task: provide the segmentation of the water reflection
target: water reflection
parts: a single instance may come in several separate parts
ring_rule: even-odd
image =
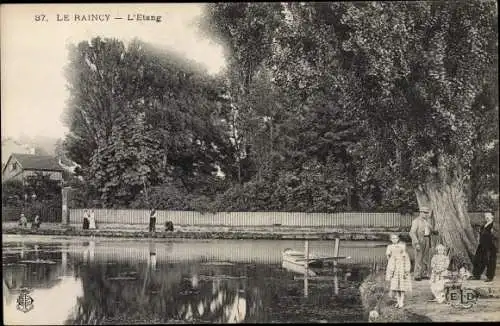
[[[112,243],[93,239],[89,241],[76,243],[7,243],[3,251],[4,309],[8,313],[6,323],[35,324],[79,324],[201,322],[223,323],[282,322],[313,322],[318,320],[339,321],[360,321],[362,310],[357,289],[360,280],[365,274],[364,269],[355,269],[339,274],[328,280],[308,280],[283,268],[280,261],[273,260],[274,255],[279,256],[281,248],[291,244],[281,244],[271,251],[269,245],[265,246],[273,261],[267,262],[265,257],[254,259],[261,254],[262,243],[254,242],[257,252],[232,253],[237,247],[218,242],[169,243],[152,241],[122,242],[116,241]],[[29,288],[35,300],[35,310],[25,315],[15,309],[16,299],[22,287]],[[227,248],[218,254],[214,254],[214,248]],[[179,252],[185,255],[183,260]]]
[[[151,270],[156,270],[156,242],[154,241],[150,241],[149,244],[149,254],[148,265],[149,265]]]
[[[3,283],[4,323],[15,325],[46,324],[63,324],[70,314],[74,313],[77,298],[83,294],[81,281],[70,276],[71,272],[62,258],[60,248],[55,252],[51,250],[44,251],[40,245],[29,245],[19,242],[17,252],[3,250]],[[22,289],[28,289],[34,301],[34,309],[25,314],[16,308],[16,301]]]
[[[250,303],[252,307],[262,307],[262,300],[258,295],[257,284],[247,284],[248,278],[231,278],[215,276],[239,272],[235,270],[228,271],[216,266],[205,266],[182,263],[161,265],[153,269],[152,264],[131,264],[121,263],[115,264],[81,265],[77,276],[82,280],[84,290],[83,297],[79,299],[77,308],[78,314],[73,318],[68,320],[68,324],[87,324],[119,322],[134,320],[138,322],[199,321],[226,323],[233,322],[243,322],[247,317],[247,287],[253,288]],[[254,308],[252,312],[258,315],[258,311]],[[202,276],[212,274],[211,278]]]

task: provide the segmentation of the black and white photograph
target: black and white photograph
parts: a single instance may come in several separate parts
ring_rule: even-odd
[[[500,321],[499,181],[498,4],[494,0],[444,1],[420,1],[135,3],[22,3],[0,5],[2,188],[2,243],[3,325],[118,325],[141,324],[488,322]]]

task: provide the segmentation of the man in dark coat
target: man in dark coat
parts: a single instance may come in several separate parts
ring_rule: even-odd
[[[486,268],[486,282],[491,282],[495,275],[496,263],[498,244],[498,236],[493,224],[494,215],[488,211],[485,215],[486,223],[481,227],[479,240],[479,244],[473,259],[473,270],[471,279],[479,280],[485,268]]]
[[[149,232],[155,232],[156,226],[156,212],[155,208],[152,208],[150,213],[150,217]]]

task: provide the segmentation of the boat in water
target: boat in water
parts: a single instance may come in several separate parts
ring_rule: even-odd
[[[351,257],[343,257],[339,256],[335,257],[321,257],[317,255],[313,254],[309,254],[309,258],[306,263],[305,253],[301,251],[296,251],[292,249],[288,248],[282,252],[282,267],[293,272],[310,276],[317,276],[320,269],[325,268],[325,262],[330,261],[337,261],[343,259],[348,259]]]
[[[323,268],[323,261],[318,259],[315,254],[310,254],[306,265],[306,260],[304,252],[297,251],[287,248],[282,253],[282,267],[288,270],[301,274],[306,274],[306,272],[308,276],[315,276],[318,274],[313,269]]]

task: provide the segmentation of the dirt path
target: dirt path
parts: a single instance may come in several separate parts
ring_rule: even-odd
[[[365,280],[360,288],[364,306],[367,311],[373,310],[380,299],[379,312],[379,317],[375,322],[414,322],[421,321],[444,322],[487,321],[500,321],[500,279],[497,277],[492,283],[485,283],[484,280],[474,281],[465,281],[462,285],[463,288],[474,289],[480,293],[480,296],[475,304],[470,308],[463,308],[455,307],[448,303],[443,303],[429,302],[432,297],[429,284],[429,281],[413,281],[412,285],[413,291],[405,298],[405,307],[402,309],[393,308],[395,301],[386,294],[382,297],[381,293],[384,293],[384,272],[382,271],[371,275]],[[500,264],[497,268],[500,269]]]

